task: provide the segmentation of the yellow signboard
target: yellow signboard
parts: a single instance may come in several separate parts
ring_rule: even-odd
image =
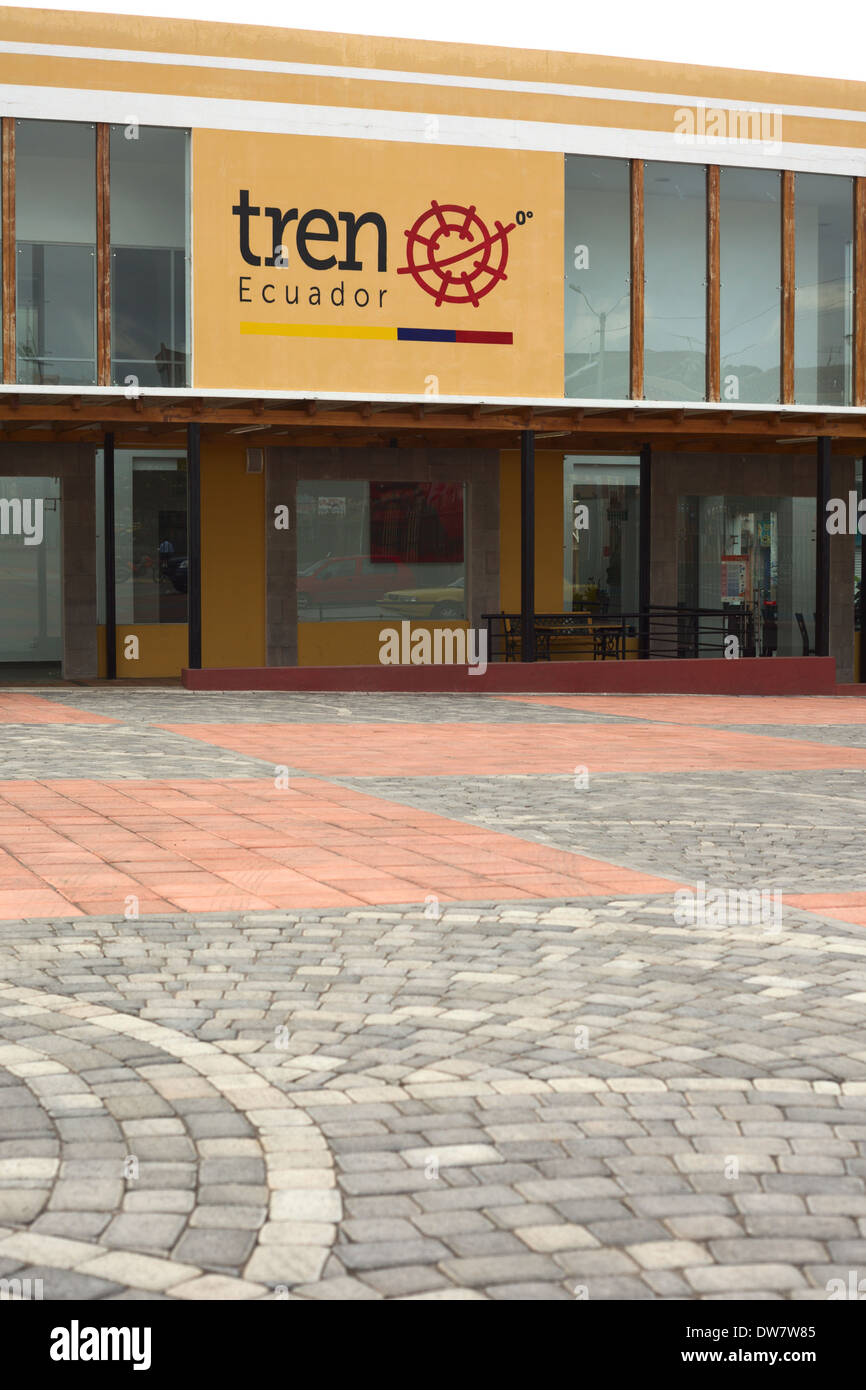
[[[417,395],[561,397],[563,393],[562,261],[564,164],[557,154],[199,130],[193,132],[193,230],[194,383],[205,388]]]

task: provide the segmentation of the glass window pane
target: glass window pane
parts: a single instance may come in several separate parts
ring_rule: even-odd
[[[86,246],[19,243],[17,259],[18,287],[17,323],[18,381],[30,384],[93,384],[95,380],[95,294],[94,251]]]
[[[640,458],[567,456],[564,461],[564,577],[563,612],[584,611],[604,615],[635,614],[638,608],[639,509]]]
[[[786,656],[803,655],[802,621],[814,648],[815,564],[815,502],[811,497],[686,496],[678,501],[678,598],[685,607],[751,613],[757,654]],[[700,655],[721,655],[710,647]]]
[[[565,396],[599,399],[624,399],[629,396],[630,298],[630,173],[628,160],[566,155],[565,172]]]
[[[184,623],[187,619],[187,481],[185,456],[169,451],[115,451],[115,544],[116,620],[118,624]]]
[[[781,247],[781,173],[756,169],[723,168],[720,172],[720,348],[722,400],[774,403],[780,401]]]
[[[16,173],[16,234],[18,241],[69,243],[94,246],[96,237],[95,127],[89,123],[20,120],[16,122],[15,145]]]
[[[299,622],[376,620],[382,618],[465,618],[464,517],[464,485],[447,483],[386,483],[363,481],[301,481],[297,488],[298,537],[297,606]]]
[[[61,594],[61,484],[59,478],[3,476],[0,481],[0,677],[7,680],[12,673],[8,664],[27,667],[32,663],[59,664],[62,654]]]
[[[853,287],[852,276],[853,236],[853,180],[842,176],[797,173],[795,181],[795,216],[796,238],[795,275],[795,401],[807,404],[850,404]]]
[[[706,393],[706,174],[704,166],[647,161],[645,168],[645,398],[656,400],[704,400]]]
[[[112,380],[123,385],[130,376],[141,386],[181,387],[188,384],[187,325],[189,246],[188,227],[188,131],[173,129],[113,126],[110,135],[111,184]]]
[[[95,130],[91,124],[44,121],[16,121],[16,188],[17,338],[18,380],[28,384],[94,384],[96,380],[96,342],[95,245],[96,229]]]

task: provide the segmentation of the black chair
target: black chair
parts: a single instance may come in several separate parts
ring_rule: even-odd
[[[503,613],[502,618],[505,643],[505,661],[516,661],[520,659],[521,649],[521,619],[517,617]]]
[[[809,635],[804,616],[802,612],[798,612],[794,614],[798,627],[802,642],[802,656],[808,656],[813,654],[813,650],[810,645]]]

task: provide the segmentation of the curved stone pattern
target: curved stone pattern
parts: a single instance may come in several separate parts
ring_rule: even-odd
[[[826,1299],[830,1282],[866,1268],[866,942],[859,931],[790,908],[781,927],[678,927],[670,898],[486,907],[401,908],[123,921],[73,920],[38,926],[38,941],[9,927],[0,937],[0,1147],[0,1276],[43,1277],[46,1298],[712,1298]]]
[[[181,1298],[260,1298],[320,1275],[342,1210],[325,1141],[309,1118],[238,1055],[168,1027],[40,989],[0,986],[0,1215],[5,1227],[0,1238],[0,1268],[6,1276],[42,1278],[45,1298],[166,1295]]]

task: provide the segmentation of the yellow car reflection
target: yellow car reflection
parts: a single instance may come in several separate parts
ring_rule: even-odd
[[[465,613],[464,579],[460,577],[443,587],[408,589],[387,592],[378,603],[383,615],[408,619],[449,618],[463,618]]]

